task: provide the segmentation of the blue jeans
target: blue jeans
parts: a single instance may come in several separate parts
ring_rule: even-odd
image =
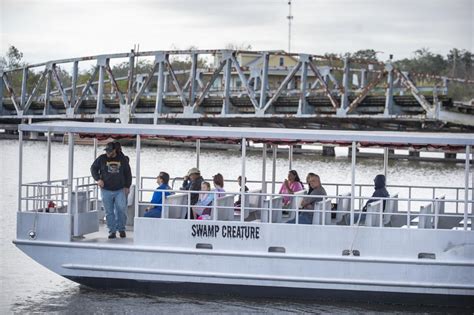
[[[300,213],[298,217],[298,224],[312,224],[312,215],[309,213]],[[293,219],[289,221],[286,223],[294,224],[296,223],[296,219]]]
[[[162,211],[161,207],[155,207],[144,213],[144,217],[155,218],[161,218],[161,215]]]
[[[123,189],[113,191],[101,189],[102,199],[103,205],[105,209],[106,215],[107,226],[110,233],[114,233],[117,231],[125,231],[125,226],[127,218],[126,212],[127,210],[127,199],[125,193]]]

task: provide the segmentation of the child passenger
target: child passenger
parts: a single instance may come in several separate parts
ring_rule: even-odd
[[[214,194],[210,193],[211,187],[210,183],[208,182],[202,182],[201,187],[201,191],[203,192],[199,194],[199,198],[197,202],[193,208],[192,208],[195,219],[196,218],[199,220],[209,220],[210,218],[211,210],[210,206],[211,206],[214,198]]]
[[[215,188],[214,191],[218,192],[217,194],[217,198],[220,198],[225,196],[224,191],[225,193],[224,186],[224,179],[222,174],[218,173],[217,174],[213,176],[213,183]]]

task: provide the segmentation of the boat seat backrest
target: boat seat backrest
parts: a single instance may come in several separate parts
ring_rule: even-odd
[[[260,208],[261,206],[262,195],[254,195],[256,194],[254,193],[259,194],[261,193],[261,189],[256,189],[258,190],[250,190],[246,193],[245,197],[244,214],[244,219],[248,218],[248,217],[252,212],[256,212],[258,210],[252,209],[248,209],[249,207],[252,208]]]
[[[445,199],[446,199],[445,195],[443,195],[441,196],[436,198],[436,200],[434,203],[434,213],[435,215],[433,219],[433,227],[436,228],[438,227],[439,219],[440,219],[439,215],[443,215],[445,212]]]
[[[420,214],[418,224],[418,228],[421,229],[432,229],[433,227],[433,216],[432,218],[433,211],[433,207],[431,203],[425,205],[420,207]]]
[[[315,203],[314,208],[315,211],[313,215],[313,219],[312,224],[315,225],[320,225],[324,223],[326,225],[330,225],[331,223],[331,200],[329,199],[325,199],[325,200]]]
[[[300,208],[301,204],[302,201],[306,194],[306,190],[302,190],[294,193],[294,197],[291,199],[290,208],[291,209],[295,210],[295,211],[290,211],[288,220],[292,220],[295,219],[296,215],[296,209],[297,210]]]
[[[272,223],[281,223],[282,221],[282,210],[274,210],[277,209],[282,209],[282,205],[283,199],[282,197],[275,197],[271,199],[264,200],[264,204],[263,208],[269,210],[265,211],[262,211],[261,222],[268,223],[269,221],[270,213],[270,209],[272,212],[271,216],[272,218]]]
[[[216,199],[216,219],[222,221],[230,221],[234,220],[234,196],[232,195],[228,195],[230,196],[227,196]]]
[[[383,200],[378,200],[378,201],[370,203],[367,206],[367,211],[365,221],[365,226],[371,226],[373,227],[380,226],[380,213],[382,213],[383,207]]]
[[[167,196],[164,203],[162,217],[165,218],[175,218],[182,219],[186,216],[188,208],[188,193],[178,193],[173,195]]]
[[[130,186],[129,193],[127,197],[127,207],[134,206],[135,202],[135,186],[134,184]]]
[[[350,192],[338,196],[337,201],[336,224],[340,222],[344,219],[344,215],[351,211],[350,210],[351,193]]]
[[[398,213],[398,199],[399,193],[395,193],[389,198],[393,198],[386,201],[386,207],[384,211],[383,222],[384,225],[386,225],[391,221],[392,215],[392,214],[397,213]]]
[[[441,229],[451,229],[458,226],[460,222],[463,218],[463,215],[455,214],[450,215],[446,215],[445,210],[445,194],[440,197],[436,198],[435,205],[435,213],[437,216],[435,219],[434,228]]]

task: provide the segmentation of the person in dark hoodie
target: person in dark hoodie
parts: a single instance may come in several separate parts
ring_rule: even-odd
[[[363,211],[366,212],[368,204],[378,201],[379,199],[373,197],[382,197],[387,198],[390,196],[386,188],[386,179],[384,175],[380,174],[378,174],[374,179],[374,186],[375,190],[373,194],[371,199],[369,199],[363,208]],[[386,201],[387,200],[383,200],[383,209],[385,209]]]
[[[106,213],[106,219],[109,232],[109,239],[116,238],[116,232],[119,231],[121,239],[126,237],[125,226],[127,218],[126,214],[127,204],[127,197],[132,180],[132,175],[128,160],[123,154],[118,156],[114,142],[109,142],[105,149],[106,153],[99,156],[93,163],[90,169],[92,176],[101,190],[102,200]]]
[[[384,175],[378,173],[374,179],[374,192],[369,200],[367,201],[362,210],[363,214],[360,214],[360,219],[358,213],[354,214],[354,219],[357,224],[363,224],[366,218],[367,206],[371,203],[381,200],[376,197],[381,197],[386,198],[390,197],[390,196],[386,188],[386,179]],[[349,218],[347,215],[346,220],[346,224],[350,224]],[[383,200],[383,209],[385,209],[386,201],[387,200]]]

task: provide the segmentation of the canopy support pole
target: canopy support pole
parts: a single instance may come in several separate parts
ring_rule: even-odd
[[[384,174],[385,178],[387,178],[388,164],[388,160],[389,150],[386,146],[384,149]]]
[[[134,217],[136,218],[139,217],[139,205],[141,188],[140,165],[140,161],[141,141],[141,137],[138,133],[136,136],[136,167],[135,174],[136,172],[135,189],[135,213]]]
[[[48,184],[50,184],[51,178],[51,132],[48,131],[47,134],[47,180]]]
[[[21,208],[22,204],[21,205],[22,193],[22,178],[23,158],[23,131],[19,130],[19,148],[18,146],[19,153],[19,167],[18,186],[18,212],[21,212]]]
[[[200,155],[201,147],[201,143],[200,139],[197,139],[196,142],[196,166],[199,170],[200,164]]]
[[[245,206],[246,208],[245,202],[246,200],[245,195],[245,183],[246,173],[245,175],[246,169],[246,164],[245,166],[246,158],[246,138],[242,138],[241,143],[241,151],[242,149],[241,155],[242,153],[241,160],[241,180],[244,184],[240,186],[242,187],[240,192],[241,196],[241,206],[240,221],[244,223],[245,215]]]
[[[68,188],[68,205],[67,210],[69,215],[72,215],[72,204],[73,182],[73,178],[74,156],[74,137],[72,132],[68,132],[68,180],[67,184]]]
[[[355,197],[355,174],[356,154],[356,142],[352,142],[352,150],[351,155],[352,153],[351,166],[351,203],[350,222],[351,227],[354,223],[354,217]]]
[[[94,149],[94,161],[97,157],[97,151],[98,143],[97,138],[95,138],[93,139]]]
[[[289,169],[290,171],[294,168],[292,167],[293,161],[293,145],[289,145]]]
[[[47,175],[47,183],[48,185],[47,190],[47,194],[48,200],[51,200],[51,187],[49,186],[51,182],[51,133],[49,130],[46,135],[47,135],[47,167],[46,171]]]
[[[266,193],[267,192],[266,177],[266,168],[267,150],[267,144],[263,144],[262,155],[262,185],[261,187],[262,193]]]
[[[277,145],[273,144],[272,147],[272,196],[273,194],[274,196],[276,187],[275,188],[276,173],[276,169],[277,151]]]
[[[464,225],[463,223],[464,230],[467,230],[468,213],[469,207],[469,182],[470,164],[471,148],[468,144],[468,146],[466,146],[465,167],[465,185],[464,212]],[[471,222],[471,230],[472,228],[472,223],[474,222]]]

